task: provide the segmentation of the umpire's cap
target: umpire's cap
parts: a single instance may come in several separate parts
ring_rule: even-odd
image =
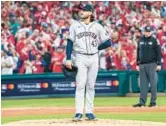
[[[72,69],[67,68],[64,64],[62,68],[63,73],[66,78],[75,78],[77,73],[78,69],[77,67],[72,65]]]
[[[94,7],[90,4],[86,4],[83,8],[82,6],[82,10],[85,11],[89,11],[93,13],[94,11]]]
[[[152,27],[150,26],[146,26],[144,30],[147,32],[151,32],[152,31]]]

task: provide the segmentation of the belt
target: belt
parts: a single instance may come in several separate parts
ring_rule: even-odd
[[[155,63],[157,62],[144,62],[140,63],[141,65],[146,64]]]
[[[76,52],[83,55],[95,55],[97,53],[99,52],[97,52],[92,54],[84,53],[82,53]]]

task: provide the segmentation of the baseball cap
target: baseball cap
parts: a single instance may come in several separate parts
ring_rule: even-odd
[[[47,28],[48,28],[48,24],[46,22],[42,22],[41,25],[42,27]]]
[[[146,32],[151,32],[152,31],[152,27],[150,26],[146,26],[145,29]]]
[[[84,11],[89,11],[93,13],[94,9],[92,5],[88,4],[87,4],[81,9]]]

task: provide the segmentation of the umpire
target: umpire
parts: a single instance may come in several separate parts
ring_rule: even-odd
[[[157,76],[156,71],[162,70],[161,69],[161,49],[158,41],[152,35],[152,29],[150,26],[146,26],[144,30],[144,35],[139,39],[137,49],[137,70],[139,71],[140,77],[140,96],[139,103],[132,106],[135,107],[141,107],[146,105],[147,98],[149,87],[149,82],[151,86],[151,100],[149,106],[150,107],[154,107],[156,106],[156,102],[157,84]]]

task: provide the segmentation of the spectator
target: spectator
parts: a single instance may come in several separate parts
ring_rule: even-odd
[[[106,49],[105,58],[106,56],[106,69],[109,70],[115,69],[115,65],[113,55],[114,57],[113,50],[111,48],[107,48],[109,49]]]
[[[17,22],[17,19],[14,17],[11,18],[9,24],[10,22],[9,26],[9,30],[10,29],[12,34],[15,35],[19,29],[20,28],[20,24],[18,20]]]
[[[63,47],[60,47],[56,48],[52,55],[51,63],[52,65],[52,72],[62,72],[62,64],[65,57],[64,50],[64,48]]]
[[[6,51],[1,51],[1,56],[2,54],[1,61],[1,71],[2,75],[14,74],[13,73],[14,62],[12,56],[8,56]]]
[[[58,33],[54,33],[54,37],[53,35],[54,38],[52,47],[53,46],[55,48],[59,47],[61,42],[60,34],[59,36]]]
[[[51,55],[47,48],[44,48],[43,51],[42,57],[45,62],[44,71],[45,72],[51,72],[51,68],[50,70],[51,64],[50,66],[51,62]]]
[[[32,64],[32,67],[33,73],[43,73],[44,71],[45,62],[41,56],[40,52],[39,54],[38,52],[35,57],[35,59]]]
[[[136,28],[133,35],[133,40],[132,38],[133,42],[133,45],[134,43],[135,47],[137,47],[137,43],[141,36],[142,36],[142,31],[140,30],[142,29]]]
[[[15,49],[12,49],[11,54],[12,54],[14,66],[13,67],[13,73],[18,73],[19,68],[18,70],[19,62],[19,56]]]
[[[18,62],[17,68],[20,73],[32,73],[32,68],[35,57],[34,53],[41,53],[43,58],[47,65],[44,68],[44,72],[52,70],[51,64],[50,60],[55,48],[62,46],[66,47],[66,39],[68,35],[69,26],[77,20],[79,20],[79,11],[82,6],[87,2],[82,1],[69,2],[52,1],[46,2],[32,2],[28,1],[26,2],[16,1],[12,2],[8,1],[4,1],[1,6],[2,10],[1,37],[2,40],[1,47],[8,52],[6,53],[12,56],[11,49],[15,49],[15,54],[18,53]],[[161,46],[166,42],[166,26],[166,2],[162,1],[161,2],[149,1],[145,2],[141,1],[135,2],[119,1],[113,2],[115,1],[106,2],[98,1],[89,2],[87,3],[93,4],[95,8],[94,14],[96,19],[107,29],[108,33],[112,39],[113,45],[111,49],[111,53],[105,57],[108,52],[100,52],[101,60],[100,67],[106,70],[107,64],[108,66],[110,59],[113,64],[117,70],[122,69],[121,62],[128,61],[133,70],[135,67],[134,63],[135,55],[134,55],[136,48],[138,40],[142,34],[143,28],[148,25],[153,27],[153,35],[156,36],[159,41]],[[125,51],[127,60],[122,60],[122,55],[121,50]],[[14,71],[17,72],[16,68]],[[46,49],[48,51],[43,51]]]
[[[152,8],[151,9],[152,13],[154,16],[159,18],[160,16],[160,9],[157,2],[154,3],[156,4],[152,4]]]
[[[29,61],[31,60],[28,60],[24,61],[25,72],[24,70],[25,74],[32,74],[33,72],[33,62]]]
[[[166,16],[166,2],[162,2],[162,5],[160,9],[161,17],[165,18]]]
[[[122,50],[121,55],[122,56],[121,61],[121,70],[131,70],[131,65],[130,67],[128,56],[127,58],[126,51],[124,50]]]
[[[165,43],[166,43],[166,26],[161,27],[159,28],[157,33],[157,37],[159,41],[161,46]]]

